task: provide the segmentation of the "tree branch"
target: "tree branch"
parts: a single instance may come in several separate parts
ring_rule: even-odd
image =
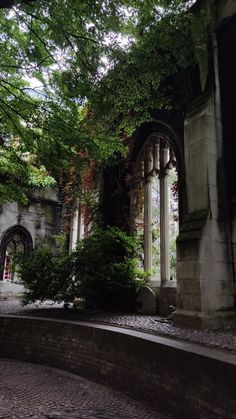
[[[82,36],[76,35],[72,33],[68,32],[68,35],[76,39],[85,40],[89,41],[96,44],[99,44],[99,42],[91,38]]]
[[[11,116],[5,109],[5,108],[0,105],[0,109],[4,110],[3,111],[7,116],[10,120],[17,133],[24,139],[24,137],[22,133],[17,126]]]
[[[18,111],[14,108],[10,106],[10,105],[0,98],[0,102],[1,102],[13,112],[17,115],[19,116],[24,120],[26,120],[24,116]]]
[[[43,45],[45,50],[47,53],[52,59],[55,63],[57,62],[51,53],[48,49],[46,42],[39,36],[35,30],[31,27],[30,26],[21,15],[17,12],[15,8],[13,8],[13,9],[15,13],[19,18],[35,36],[42,44]]]

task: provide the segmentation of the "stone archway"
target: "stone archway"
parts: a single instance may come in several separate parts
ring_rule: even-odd
[[[143,197],[141,219],[139,213],[139,221],[142,226],[142,230],[144,245],[143,258],[144,270],[150,272],[154,272],[155,264],[158,271],[158,278],[162,286],[167,284],[171,280],[170,267],[170,251],[171,227],[170,222],[172,216],[172,225],[173,223],[173,205],[174,203],[176,213],[174,226],[175,230],[175,241],[178,231],[178,216],[177,169],[177,162],[173,148],[166,137],[157,133],[152,133],[146,140],[138,155],[135,166],[135,170],[139,178],[139,188],[142,183],[142,191]],[[174,186],[176,190],[176,195],[174,201],[172,190]],[[158,252],[158,258],[155,254],[155,245]],[[132,198],[135,200],[135,193]]]
[[[3,235],[1,240],[0,255],[0,281],[7,280],[12,280],[14,274],[10,272],[8,265],[10,264],[10,259],[18,250],[26,255],[31,253],[33,249],[33,243],[32,238],[30,234],[27,229],[20,225],[15,225],[7,230]]]

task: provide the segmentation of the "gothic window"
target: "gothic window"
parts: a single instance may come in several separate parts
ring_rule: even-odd
[[[152,278],[159,281],[163,285],[168,281],[176,278],[175,269],[176,252],[175,249],[175,242],[178,231],[178,210],[177,187],[177,162],[172,148],[164,137],[154,135],[148,138],[141,151],[137,160],[135,170],[138,175],[139,181],[135,187],[135,191],[133,195],[133,215],[138,233],[143,236],[143,260],[144,270],[151,272]],[[137,200],[139,200],[139,210],[137,210]]]
[[[0,279],[4,281],[17,281],[17,275],[16,270],[14,264],[14,256],[18,253],[27,254],[31,252],[33,247],[32,244],[32,239],[28,231],[22,226],[18,225],[13,227],[6,231],[2,238],[1,243],[0,262],[1,274]]]

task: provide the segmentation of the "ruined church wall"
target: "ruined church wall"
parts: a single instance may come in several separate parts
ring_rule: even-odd
[[[60,213],[60,206],[58,203],[58,191],[55,189],[50,188],[43,190],[33,190],[29,201],[27,205],[23,205],[16,202],[11,203],[9,202],[3,203],[0,208],[0,239],[8,229],[16,225],[20,225],[26,228],[32,237],[34,247],[38,245],[40,241],[45,239],[49,236],[58,233],[59,229]]]

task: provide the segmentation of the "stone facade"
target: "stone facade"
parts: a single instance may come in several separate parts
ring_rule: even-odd
[[[178,241],[178,259],[177,266],[178,288],[178,309],[176,313],[176,320],[180,322],[180,316],[187,324],[191,316],[190,325],[194,319],[194,326],[216,327],[222,326],[225,318],[227,325],[230,317],[235,320],[234,306],[235,300],[234,280],[232,269],[230,227],[227,221],[227,200],[224,192],[226,185],[224,185],[224,168],[222,164],[222,139],[220,126],[221,122],[218,111],[219,105],[213,95],[201,107],[185,117],[185,158],[187,193],[188,212],[182,225]]]
[[[149,146],[150,138],[163,138],[176,155],[178,172],[179,216],[179,234],[177,240],[177,300],[175,305],[173,298],[174,294],[171,286],[172,304],[177,306],[174,318],[177,325],[201,328],[216,328],[235,325],[236,319],[235,305],[236,257],[236,189],[234,177],[236,148],[235,141],[236,75],[236,54],[234,46],[236,35],[236,1],[216,1],[216,25],[212,43],[209,47],[209,61],[207,66],[198,65],[198,83],[192,78],[193,91],[189,98],[189,103],[181,115],[174,115],[169,112],[157,112],[153,121],[140,128],[136,136],[133,157],[134,162],[143,148]],[[150,206],[150,186],[144,179],[144,259],[146,270],[150,271],[152,256],[152,226]],[[152,280],[149,285],[155,290],[158,296],[158,306],[161,307],[161,295],[168,296],[168,275],[162,273],[168,271],[168,265],[162,256],[159,284]],[[147,154],[144,160],[144,175],[154,159]],[[192,11],[197,14],[206,1],[197,1]],[[167,254],[167,246],[163,239],[160,247],[162,255]],[[160,218],[160,229],[167,232],[167,227]],[[160,288],[165,288],[163,293]]]
[[[226,47],[224,36],[229,41],[229,37],[236,33],[236,7],[235,2],[216,2],[218,24],[216,32],[216,38],[212,48],[213,57],[214,87],[209,97],[196,105],[185,117],[185,158],[188,210],[178,238],[178,261],[177,266],[178,288],[178,308],[175,314],[176,323],[203,328],[214,328],[233,325],[236,319],[235,307],[234,230],[233,199],[232,200],[233,188],[230,184],[233,176],[232,152],[231,140],[227,132],[233,128],[232,123],[235,117],[230,119],[228,113],[232,114],[233,105],[236,99],[236,84],[232,77],[232,67],[236,69],[236,55],[233,48],[227,47],[226,55],[230,56],[230,62],[223,60],[222,49]],[[230,95],[226,98],[226,91],[231,82]]]
[[[10,241],[18,240],[18,244],[22,244],[24,251],[31,252],[41,242],[60,232],[61,209],[57,189],[47,188],[49,189],[32,190],[30,199],[27,205],[22,205],[16,202],[10,203],[8,202],[1,205],[0,212],[0,238],[1,248],[0,257],[1,274],[0,287],[1,293],[13,293],[22,291],[22,287],[9,275],[9,279],[4,273],[6,261],[6,255],[7,247]]]
[[[179,234],[177,240],[177,302],[170,282],[167,235],[166,201],[162,201],[161,222],[160,256],[161,262],[160,277],[158,281],[150,281],[150,287],[158,294],[158,308],[162,307],[161,296],[165,296],[165,312],[168,312],[167,301],[177,307],[174,316],[176,324],[199,328],[216,328],[234,325],[236,321],[235,300],[236,264],[236,186],[234,178],[236,149],[235,132],[236,86],[236,51],[234,47],[236,36],[236,0],[215,0],[216,12],[216,25],[212,43],[208,48],[209,62],[204,66],[200,64],[188,74],[191,85],[188,99],[176,106],[179,111],[153,111],[153,120],[143,125],[136,134],[130,163],[135,166],[143,149],[143,168],[140,175],[143,179],[144,221],[144,267],[149,272],[152,267],[152,233],[150,179],[154,170],[160,179],[160,188],[165,189],[165,174],[161,179],[160,160],[159,166],[155,166],[155,146],[160,151],[169,148],[169,157],[172,151],[176,159],[178,174]],[[33,195],[29,205],[25,208],[15,203],[2,205],[0,217],[0,232],[2,241],[6,233],[13,227],[20,226],[30,234],[33,248],[43,238],[57,231],[59,209],[56,197],[37,197]],[[127,186],[125,180],[127,173],[121,166],[104,168],[102,194],[105,224],[121,226],[132,231],[133,222],[132,203],[132,185]],[[71,230],[70,250],[74,248],[76,242],[83,234],[81,211],[78,204]],[[194,3],[193,12],[197,14],[206,1],[200,0]],[[120,184],[117,189],[117,178]],[[153,151],[150,155],[150,145]],[[170,291],[168,300],[168,287]]]
[[[184,127],[184,144],[186,183],[187,209],[183,222],[180,227],[180,232],[177,242],[177,310],[175,314],[175,320],[177,324],[200,328],[215,328],[234,325],[236,318],[235,308],[234,231],[235,220],[233,212],[233,187],[230,186],[231,178],[234,177],[232,160],[236,157],[228,154],[232,152],[231,138],[227,137],[228,130],[233,128],[232,122],[235,117],[230,119],[227,115],[229,108],[235,112],[234,104],[236,100],[236,84],[232,77],[232,70],[228,71],[229,62],[223,62],[222,48],[226,46],[223,34],[236,34],[236,3],[229,0],[225,2],[216,2],[218,25],[216,29],[216,37],[212,47],[213,63],[208,76],[214,79],[214,88],[208,89],[208,96],[203,92],[202,97],[198,98],[190,108],[185,118]],[[236,55],[233,47],[227,46],[230,57],[230,67],[236,68]],[[225,94],[230,81],[232,90],[226,100]],[[227,166],[230,161],[231,167]]]

